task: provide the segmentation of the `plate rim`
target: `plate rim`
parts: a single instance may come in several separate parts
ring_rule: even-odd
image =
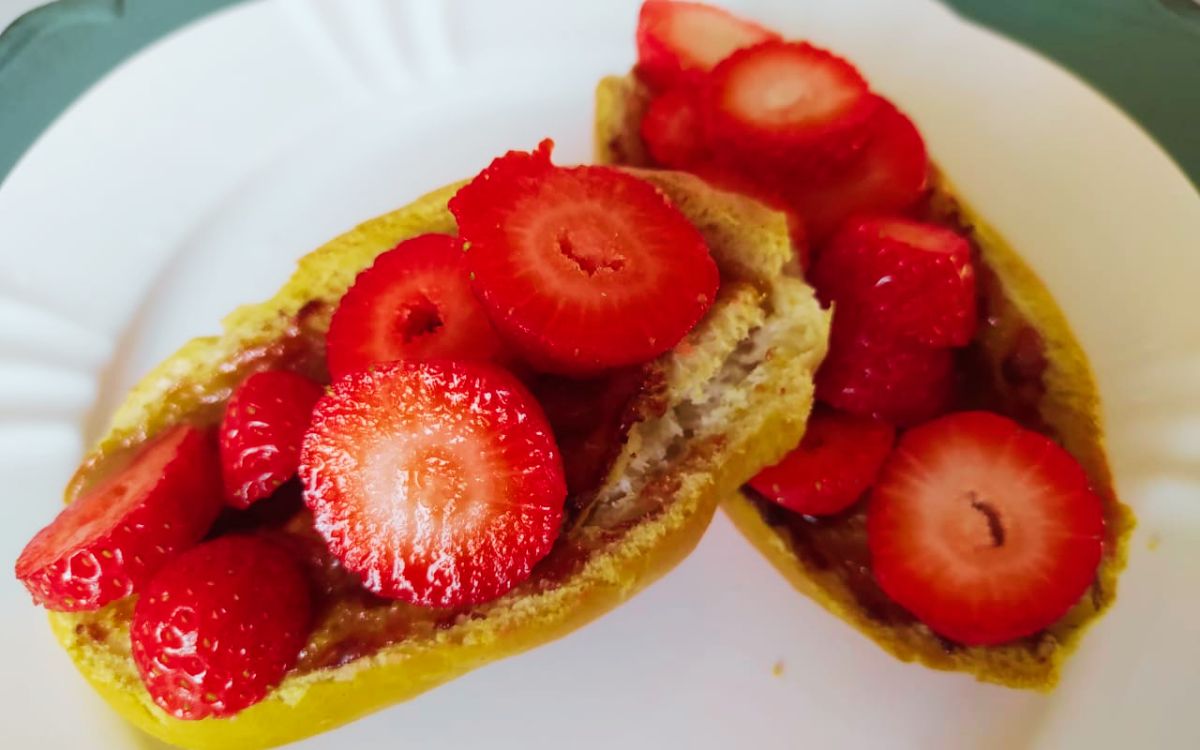
[[[46,130],[89,89],[139,51],[192,22],[248,0],[180,0],[168,3],[130,0],[53,0],[23,13],[0,33],[0,124],[0,186]],[[1106,100],[1157,146],[1200,194],[1200,149],[1179,134],[1175,120],[1184,118],[1182,112],[1153,111],[1132,96],[1149,86],[1157,92],[1162,88],[1161,76],[1184,78],[1184,73],[1159,65],[1139,71],[1132,84],[1108,73],[1103,60],[1079,54],[1077,41],[1063,35],[1053,38],[1039,32],[1048,22],[1078,28],[1081,35],[1122,35],[1136,42],[1138,30],[1151,29],[1157,46],[1170,51],[1170,57],[1183,59],[1191,55],[1200,66],[1200,8],[1182,6],[1175,0],[1144,0],[1136,7],[1085,13],[1065,7],[1056,11],[1039,4],[1041,0],[1017,0],[1004,11],[989,0],[936,0],[965,22],[981,26],[1022,46],[1050,64],[1067,71]],[[1200,117],[1200,99],[1197,95],[1195,117]]]

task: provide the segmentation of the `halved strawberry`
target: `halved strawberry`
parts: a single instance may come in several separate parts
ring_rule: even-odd
[[[708,145],[705,139],[702,119],[696,94],[686,87],[667,91],[653,99],[647,107],[640,125],[641,136],[650,154],[659,165],[679,169],[685,169],[708,158]]]
[[[835,308],[829,352],[816,376],[816,396],[825,403],[852,414],[876,418],[901,426],[917,424],[947,411],[954,402],[957,387],[952,350],[914,345],[876,336],[855,326],[853,317],[846,317],[839,323],[840,308]]]
[[[674,2],[659,0],[646,0],[640,11],[637,30],[638,63],[635,70],[639,77],[655,89],[663,90],[694,82],[697,76],[712,69],[717,63],[738,49],[780,37],[777,33],[750,21],[738,18],[719,8],[695,2]]]
[[[809,421],[802,442],[778,464],[763,470],[749,482],[749,486],[763,496],[794,512],[816,516],[838,513],[854,504],[871,485],[892,448],[896,430],[890,425],[880,421],[822,409],[814,412]]]
[[[228,402],[220,428],[220,455],[227,503],[234,508],[243,508],[271,494],[297,472],[301,442],[315,404],[322,394],[321,386],[305,377],[286,371],[265,371],[250,375],[235,390]]]
[[[933,347],[966,346],[973,338],[977,324],[975,277],[969,241],[948,228],[904,219],[882,217],[855,220],[847,224],[821,253],[819,262],[814,265],[812,280],[824,299],[837,302],[840,314],[853,316],[859,326],[869,327],[876,335]]]
[[[963,412],[944,417],[906,432],[884,467],[868,502],[867,532],[875,578],[886,593],[940,635],[967,645],[993,645],[1033,634],[1057,621],[1083,596],[1094,579],[1102,553],[1104,529],[1102,505],[1077,461],[1049,438],[1023,428],[1007,418],[984,412]]]
[[[130,629],[131,652],[141,678],[154,702],[171,716],[186,720],[231,716],[261,700],[295,662],[308,637],[312,617],[309,585],[300,562],[286,548],[261,537],[233,535],[200,544],[168,562],[151,580],[135,606]]]
[[[318,404],[302,450],[300,474],[316,526],[331,550],[372,592],[424,606],[447,607],[478,603],[498,597],[528,576],[534,564],[549,552],[559,531],[566,492],[561,459],[549,427],[536,401],[513,375],[491,364],[475,361],[403,361],[345,375]]]
[[[468,248],[467,258],[482,302],[500,333],[533,365],[547,372],[580,375],[645,362],[672,348],[700,320],[714,301],[719,282],[719,272],[699,231],[650,183],[614,168],[587,166],[562,169],[550,163],[551,142],[546,140],[532,153],[512,152],[496,160],[448,203]]]
[[[32,594],[35,602],[51,610],[66,611],[92,610],[133,593],[171,556],[201,540],[223,505],[216,445],[210,433],[183,424],[169,430],[140,448],[124,465],[80,495],[30,541],[16,561],[15,574]]]
[[[353,285],[343,296],[331,320],[327,336],[328,366],[334,378],[383,362],[406,358],[466,358],[505,362],[509,355],[472,291],[461,240],[446,234],[428,234],[408,239],[378,257],[372,265],[358,275]]]
[[[887,101],[881,98],[870,124],[868,140],[850,160],[828,174],[813,176],[784,173],[777,178],[790,203],[805,219],[811,241],[818,244],[835,232],[848,218],[862,214],[902,213],[913,206],[923,194],[927,184],[929,165],[925,144],[914,123]]]
[[[797,171],[799,179],[808,179],[810,171],[821,174],[847,161],[864,143],[869,133],[868,125],[880,104],[859,72],[848,61],[805,42],[769,41],[736,52],[718,64],[705,82],[705,110],[715,148],[757,169]]]

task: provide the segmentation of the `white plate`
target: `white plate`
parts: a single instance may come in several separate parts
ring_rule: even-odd
[[[1200,200],[1175,167],[1132,123],[1075,79],[1015,45],[964,23],[931,1],[778,2],[730,4],[788,33],[842,50],[917,119],[937,157],[967,195],[1018,246],[1056,294],[1091,357],[1102,390],[1119,490],[1141,518],[1117,607],[1089,635],[1057,692],[1048,696],[1017,693],[898,663],[797,594],[719,518],[697,552],[664,581],[603,620],[531,654],[490,666],[408,703],[302,744],[304,748],[489,746],[494,749],[637,747],[1091,748],[1200,746],[1200,426],[1200,306]],[[475,173],[495,154],[554,136],[561,161],[588,158],[594,81],[631,65],[636,2],[272,0],[235,7],[172,35],[131,59],[69,109],[13,171],[0,194],[0,469],[6,487],[0,530],[7,561],[56,510],[58,493],[85,446],[136,377],[190,336],[211,331],[231,306],[266,296],[286,277],[295,258],[338,232],[446,182]],[[79,679],[16,581],[4,574],[0,707],[6,747],[152,747],[115,719]]]

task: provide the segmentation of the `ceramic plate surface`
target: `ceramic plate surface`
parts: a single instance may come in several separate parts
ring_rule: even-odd
[[[477,671],[408,703],[300,744],[303,748],[486,747],[504,749],[647,747],[1035,748],[1200,747],[1200,393],[1200,201],[1183,176],[1137,127],[1083,84],[1021,48],[966,24],[932,1],[729,2],[773,27],[842,51],[916,119],[936,157],[970,200],[1018,247],[1056,295],[1091,358],[1101,389],[1118,489],[1141,517],[1117,606],[1089,635],[1056,692],[1047,696],[1014,692],[899,663],[800,596],[719,517],[695,554],[667,578],[613,614],[549,646]],[[632,61],[636,2],[266,0],[234,7],[171,35],[127,61],[70,108],[39,140],[0,189],[0,544],[9,566],[26,539],[54,514],[63,483],[122,395],[141,373],[193,335],[211,333],[232,306],[266,297],[285,279],[297,257],[353,225],[452,180],[474,174],[496,154],[553,136],[561,162],[589,158],[593,84],[604,74],[625,71]],[[77,675],[20,587],[6,571],[0,578],[3,745],[10,748],[155,747],[108,712]]]

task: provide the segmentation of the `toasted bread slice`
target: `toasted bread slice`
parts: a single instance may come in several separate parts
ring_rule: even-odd
[[[1132,512],[1116,498],[1104,451],[1097,390],[1085,355],[1069,328],[1067,321],[1042,283],[1001,237],[957,197],[947,179],[933,170],[926,219],[954,227],[971,238],[978,252],[981,293],[989,320],[969,354],[978,388],[988,391],[982,404],[999,408],[1055,438],[1081,462],[1104,503],[1107,536],[1101,565],[1092,589],[1065,617],[1039,634],[1003,646],[965,647],[942,639],[890,601],[874,583],[867,566],[862,508],[830,524],[810,523],[744,490],[728,495],[722,507],[742,532],[799,591],[803,592],[876,642],[895,657],[939,669],[967,672],[981,680],[1019,688],[1048,690],[1056,684],[1063,661],[1078,644],[1085,629],[1115,600],[1117,577],[1125,565],[1128,539],[1134,524]],[[604,78],[596,91],[595,149],[598,163],[645,167],[651,164],[639,135],[639,123],[650,96],[634,76]],[[1044,359],[1044,368],[1033,378],[1018,372],[1014,383],[1014,354],[1031,340],[1036,342],[1034,359]],[[838,554],[850,551],[856,559],[837,559]]]
[[[132,605],[128,599],[93,613],[51,613],[51,627],[82,673],[119,713],[155,737],[188,748],[253,748],[273,746],[320,732],[426,690],[481,665],[562,636],[619,604],[679,562],[695,545],[719,503],[761,467],[779,459],[801,436],[812,401],[812,376],[824,355],[830,318],[789,264],[792,254],[785,219],[751,201],[711,189],[687,174],[645,173],[703,233],[722,273],[722,286],[715,306],[682,343],[649,366],[650,376],[635,405],[638,416],[603,482],[577,509],[549,557],[535,569],[533,576],[497,601],[455,612],[424,610],[396,602],[363,604],[358,595],[332,593],[297,667],[265,700],[228,719],[176,720],[157,708],[143,687],[130,656],[128,628]],[[302,259],[294,275],[273,299],[236,310],[225,320],[223,335],[193,340],[149,373],[133,390],[67,490],[68,501],[104,473],[117,455],[178,422],[215,423],[232,388],[252,371],[282,366],[323,378],[323,334],[334,306],[360,270],[405,238],[424,232],[455,232],[456,226],[446,206],[457,184],[429,194],[405,208],[367,222]]]

